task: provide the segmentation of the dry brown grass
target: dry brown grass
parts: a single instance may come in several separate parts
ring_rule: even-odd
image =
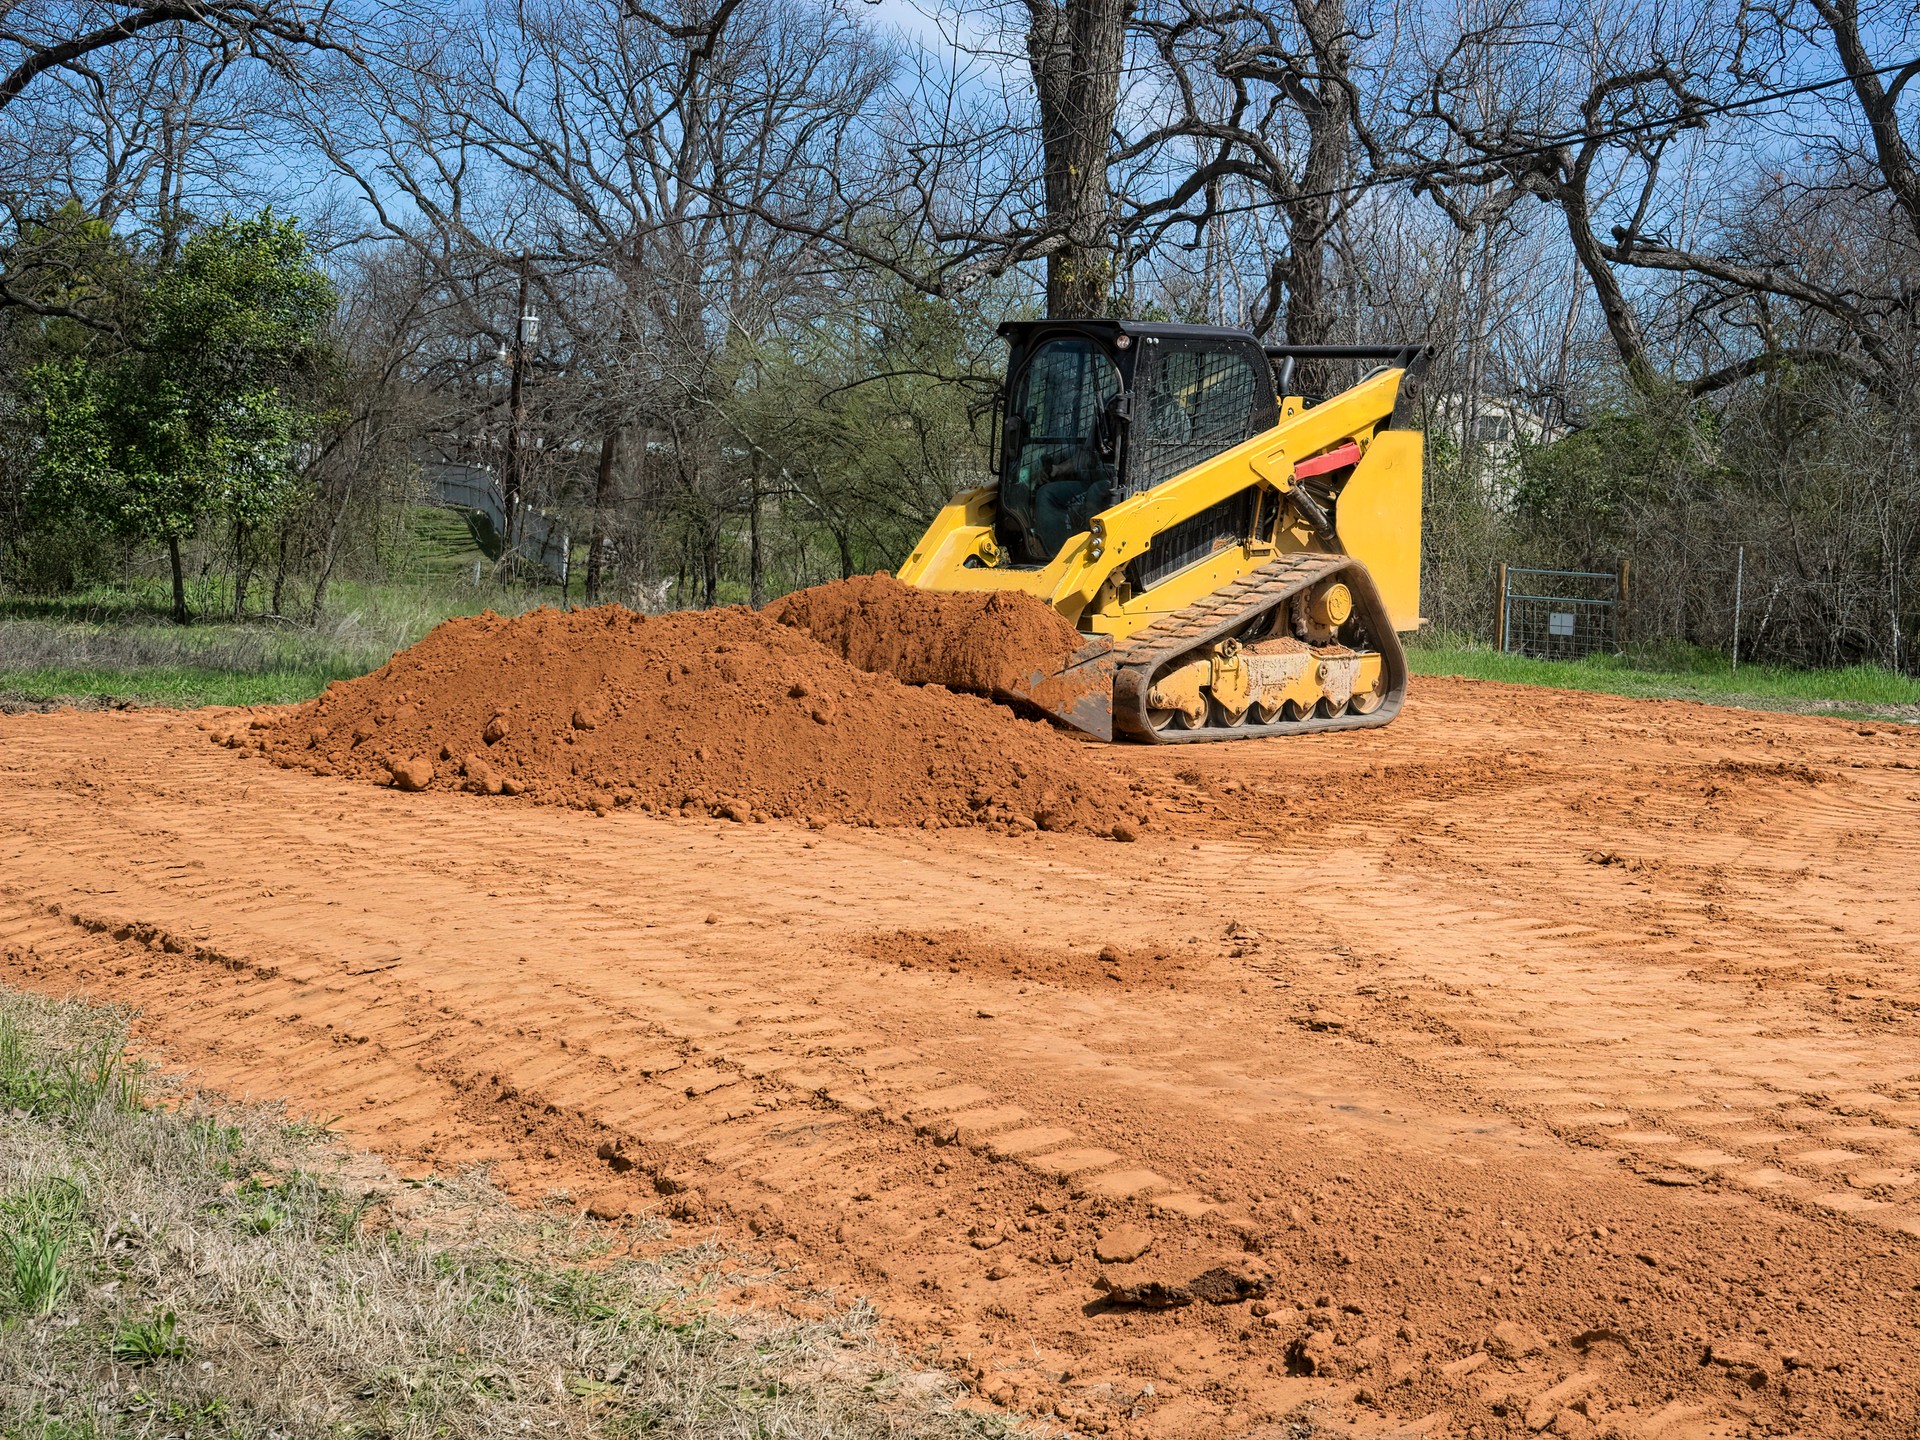
[[[505,1435],[739,1437],[953,1437],[1004,1434],[1003,1422],[954,1407],[955,1389],[943,1375],[909,1372],[875,1335],[873,1313],[857,1304],[812,1323],[766,1313],[726,1313],[717,1298],[765,1271],[749,1258],[698,1245],[642,1260],[625,1253],[632,1236],[581,1220],[568,1209],[517,1211],[478,1177],[406,1187],[371,1160],[274,1111],[193,1098],[123,1058],[124,1019],[104,1010],[0,990],[0,1434],[11,1440],[77,1440],[81,1437],[417,1437]]]

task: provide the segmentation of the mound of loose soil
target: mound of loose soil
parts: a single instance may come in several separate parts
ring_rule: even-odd
[[[947,593],[916,590],[884,572],[804,589],[775,602],[768,611],[776,620],[801,629],[861,670],[891,673],[912,684],[936,684],[972,693],[1005,696],[1018,684],[1061,669],[1083,640],[1060,614],[1035,597],[1012,593]]]
[[[865,824],[976,825],[1109,831],[1126,817],[1108,801],[1105,771],[1081,743],[984,700],[857,669],[793,625],[742,608],[651,617],[607,607],[567,613],[544,609],[511,620],[490,614],[447,622],[371,675],[332,684],[316,701],[277,712],[227,739],[263,750],[276,763],[392,784],[405,790],[462,789],[605,811],[616,806],[722,815],[742,821],[787,816]]]

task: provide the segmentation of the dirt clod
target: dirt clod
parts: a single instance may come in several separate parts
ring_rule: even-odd
[[[1503,1321],[1492,1328],[1484,1343],[1484,1349],[1497,1359],[1512,1361],[1542,1353],[1546,1348],[1545,1342],[1536,1334],[1523,1326],[1511,1321]]]
[[[1094,1288],[1103,1293],[1110,1304],[1152,1310],[1181,1308],[1192,1304],[1195,1298],[1190,1288],[1156,1278],[1140,1279],[1124,1279],[1104,1272],[1094,1281]]]
[[[1733,1341],[1714,1341],[1708,1349],[1706,1357],[1708,1363],[1725,1369],[1734,1377],[1757,1389],[1764,1386],[1767,1382],[1771,1359],[1768,1353],[1753,1343]]]
[[[590,1218],[603,1221],[615,1221],[626,1218],[634,1212],[634,1207],[627,1196],[616,1190],[608,1190],[589,1197],[584,1204],[584,1212]]]
[[[1190,1281],[1187,1286],[1197,1298],[1213,1305],[1228,1305],[1264,1298],[1268,1293],[1272,1276],[1264,1269],[1237,1262],[1226,1262],[1207,1269]]]
[[[1152,1247],[1153,1239],[1151,1233],[1142,1227],[1134,1224],[1122,1224],[1102,1233],[1095,1242],[1095,1258],[1104,1263],[1128,1263],[1138,1259]]]
[[[431,784],[435,776],[435,770],[432,762],[424,756],[414,756],[394,761],[389,767],[391,785],[401,790],[411,792],[423,791]]]

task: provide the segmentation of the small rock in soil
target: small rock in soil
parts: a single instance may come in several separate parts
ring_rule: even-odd
[[[425,790],[434,780],[434,766],[426,757],[412,757],[394,763],[391,767],[392,784],[401,791],[414,792]]]
[[[1103,1263],[1130,1263],[1146,1253],[1152,1247],[1153,1237],[1145,1228],[1131,1224],[1123,1224],[1106,1231],[1097,1238],[1094,1249],[1096,1258]]]

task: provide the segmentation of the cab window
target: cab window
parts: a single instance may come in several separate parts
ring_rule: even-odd
[[[1094,340],[1070,337],[1048,341],[1035,350],[1011,390],[1006,427],[1006,462],[1001,484],[1002,539],[1021,563],[1044,564],[1056,556],[1069,538],[1085,529],[1091,516],[1112,503],[1118,472],[1120,435],[1112,409],[1121,392],[1120,378],[1110,356]]]

